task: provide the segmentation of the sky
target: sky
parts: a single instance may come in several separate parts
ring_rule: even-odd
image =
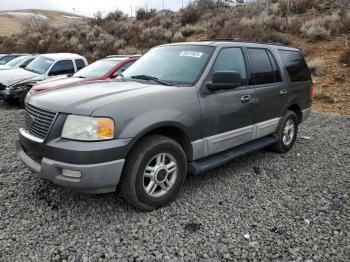
[[[163,9],[163,1],[165,9],[177,10],[182,7],[182,3],[185,5],[194,0],[0,0],[0,10],[29,9],[44,9],[64,11],[79,14],[79,15],[92,16],[98,11],[105,13],[118,9],[130,15],[132,7],[134,16],[136,9],[143,7],[161,9]]]

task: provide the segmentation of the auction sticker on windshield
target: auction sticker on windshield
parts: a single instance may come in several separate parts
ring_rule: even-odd
[[[190,51],[182,51],[180,54],[180,56],[189,57],[197,58],[201,58],[203,54],[202,52]]]

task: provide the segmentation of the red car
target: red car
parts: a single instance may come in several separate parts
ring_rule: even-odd
[[[135,62],[141,55],[125,56],[116,55],[114,56],[109,56],[93,63],[85,67],[72,75],[68,75],[51,78],[47,80],[38,83],[32,87],[27,96],[28,97],[38,92],[45,91],[50,89],[64,87],[69,85],[91,81],[100,80],[112,79],[116,77]]]

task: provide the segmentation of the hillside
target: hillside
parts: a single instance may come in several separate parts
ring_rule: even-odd
[[[4,37],[0,37],[0,52],[35,52],[40,53],[66,51],[79,53],[87,57],[90,62],[107,55],[114,54],[126,54],[143,53],[154,46],[167,43],[207,39],[239,37],[243,39],[264,42],[281,42],[301,49],[312,71],[316,89],[314,106],[314,110],[345,114],[350,116],[350,6],[346,4],[349,0],[292,0],[289,9],[285,0],[270,0],[234,7],[228,7],[217,5],[218,1],[206,0],[199,0],[176,12],[139,9],[134,19],[117,10],[110,13],[105,17],[98,13],[92,19],[78,19],[79,23],[63,16],[73,16],[66,13],[36,10],[37,13],[47,16],[49,23],[43,23],[37,20],[18,28],[23,30],[18,34]],[[0,27],[4,27],[4,23],[0,23]]]
[[[0,35],[4,35],[7,36],[13,34],[18,34],[23,32],[24,25],[28,19],[38,19],[47,22],[49,26],[58,27],[68,25],[72,23],[80,22],[86,21],[87,18],[85,17],[70,13],[65,12],[48,10],[32,9],[23,9],[21,10],[10,10],[0,11]]]

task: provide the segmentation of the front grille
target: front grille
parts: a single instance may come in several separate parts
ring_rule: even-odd
[[[45,139],[47,136],[50,128],[57,114],[53,112],[38,108],[31,105],[27,103],[25,106],[25,129],[32,135],[36,137],[41,139]]]

